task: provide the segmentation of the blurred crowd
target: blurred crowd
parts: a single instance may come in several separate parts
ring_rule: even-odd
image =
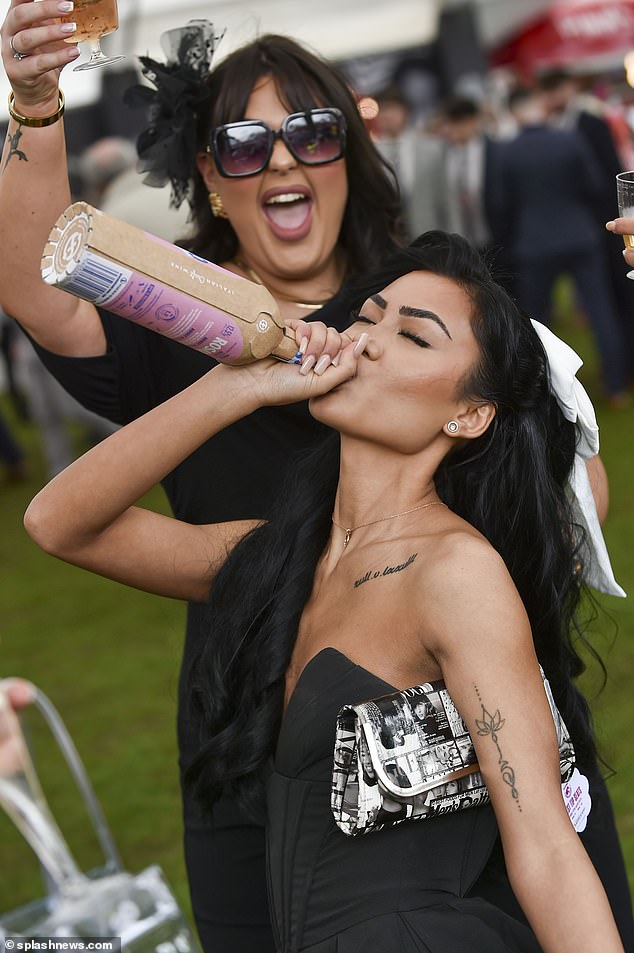
[[[376,145],[394,171],[401,188],[405,231],[410,238],[435,227],[462,234],[487,256],[497,278],[527,312],[548,326],[553,320],[555,285],[564,274],[572,278],[575,319],[588,323],[597,348],[606,405],[617,410],[629,405],[629,388],[634,378],[634,282],[628,281],[620,237],[605,231],[605,222],[617,216],[615,175],[634,163],[633,134],[621,115],[609,110],[602,100],[588,92],[574,74],[557,68],[541,75],[532,86],[513,86],[505,96],[455,95],[445,100],[425,120],[400,87],[393,84],[374,96],[379,112],[369,123]],[[84,409],[66,393],[41,364],[25,333],[0,312],[1,352],[0,377],[5,380],[15,416],[37,429],[49,479],[68,465],[82,449],[112,432],[112,425]],[[147,189],[137,171],[136,148],[125,138],[101,139],[71,162],[71,183],[75,200],[83,200],[171,242],[188,231],[186,204],[178,211],[170,206],[169,189]],[[13,482],[28,478],[26,454],[0,409],[0,481]]]
[[[396,171],[403,196],[407,232],[411,238],[432,227],[463,234],[489,258],[497,278],[531,316],[549,326],[552,322],[554,285],[563,274],[573,280],[576,313],[590,325],[600,360],[605,400],[616,409],[629,403],[628,388],[634,376],[634,283],[627,280],[620,239],[605,231],[605,223],[617,214],[615,176],[631,163],[631,135],[624,122],[616,123],[601,101],[585,91],[576,76],[559,68],[543,74],[533,86],[516,86],[494,104],[479,97],[453,96],[422,126],[411,121],[412,106],[397,87],[388,88],[375,97],[380,108],[373,125],[377,146]]]

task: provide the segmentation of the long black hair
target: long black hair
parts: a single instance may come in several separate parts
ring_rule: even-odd
[[[485,535],[504,560],[526,607],[538,656],[572,736],[580,763],[591,765],[595,754],[588,706],[572,682],[584,668],[575,646],[575,615],[581,595],[581,581],[575,569],[579,529],[574,525],[565,489],[574,459],[576,440],[575,425],[565,420],[550,390],[547,358],[531,322],[493,280],[481,257],[459,236],[431,231],[393,256],[370,277],[349,287],[348,305],[354,309],[402,275],[420,269],[456,280],[472,300],[472,328],[480,349],[480,359],[458,386],[459,395],[494,404],[497,413],[486,433],[457,447],[443,461],[435,476],[438,493],[450,508]],[[303,609],[310,595],[316,566],[328,540],[339,472],[339,436],[333,432],[295,468],[270,520],[249,534],[232,552],[217,577],[210,598],[206,642],[191,674],[191,698],[202,733],[200,752],[187,773],[205,804],[211,805],[226,785],[246,809],[256,810],[262,803],[262,785],[280,727],[285,677]]]
[[[288,37],[268,34],[233,52],[210,73],[208,83],[208,108],[199,109],[198,137],[200,149],[205,148],[215,126],[244,119],[248,99],[257,81],[266,76],[273,77],[280,97],[291,113],[318,106],[333,106],[339,108],[345,117],[348,133],[345,160],[348,174],[349,194],[339,241],[346,254],[348,275],[353,275],[375,266],[401,242],[401,213],[399,191],[393,172],[374,147],[345,78],[333,65],[321,59]],[[185,243],[190,250],[218,263],[233,258],[238,250],[238,239],[229,221],[211,216],[207,188],[197,171],[194,177],[193,215],[197,234]]]

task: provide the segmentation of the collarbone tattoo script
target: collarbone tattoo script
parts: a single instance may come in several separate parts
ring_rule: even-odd
[[[476,720],[477,734],[481,736],[489,736],[497,749],[499,769],[503,780],[509,787],[513,798],[518,806],[518,810],[522,812],[518,791],[516,784],[515,771],[504,757],[501,750],[498,736],[505,723],[505,719],[502,719],[499,708],[493,715],[486,709],[477,686],[474,686],[477,697],[482,709],[482,720]]]
[[[353,588],[358,588],[368,582],[374,580],[392,575],[403,571],[409,568],[416,560],[418,553],[412,553],[404,563],[392,566],[387,566],[381,570],[369,570],[354,582]]]
[[[13,135],[7,134],[7,141],[9,145],[9,150],[4,165],[4,169],[6,169],[11,159],[15,156],[17,156],[19,161],[23,161],[28,162],[28,158],[25,152],[19,148],[20,139],[23,137],[22,127],[20,125]]]

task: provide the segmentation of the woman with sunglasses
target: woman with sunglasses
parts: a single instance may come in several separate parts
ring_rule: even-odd
[[[571,781],[578,830],[588,818],[582,775],[597,769],[587,705],[572,681],[581,668],[577,611],[584,581],[619,593],[592,508],[574,474],[579,461],[596,445],[596,422],[588,397],[574,378],[574,354],[543,326],[535,326],[493,281],[478,254],[461,237],[432,232],[390,258],[357,288],[358,318],[344,335],[309,324],[295,324],[296,338],[318,362],[310,372],[269,359],[238,369],[220,366],[77,461],[36,496],[24,519],[31,534],[48,552],[97,573],[163,595],[209,602],[208,629],[189,685],[201,725],[200,750],[186,777],[208,808],[227,787],[244,809],[266,813],[269,887],[279,953],[625,953],[605,893],[567,812],[562,792],[558,738],[537,662],[542,665],[575,747],[577,775]],[[332,779],[347,769],[334,744],[337,714],[343,706],[391,695],[442,678],[475,747],[492,803],[478,807],[472,788],[446,811],[444,789],[417,822],[402,801],[383,801],[376,828],[348,837],[340,827]],[[308,399],[312,415],[332,429],[324,442],[297,466],[269,519],[201,526],[148,512],[136,504],[152,485],[214,433],[257,409]],[[511,917],[477,889],[478,880],[501,841],[508,877],[527,920]],[[401,787],[418,772],[410,757],[417,734],[406,728],[406,744],[391,747],[381,766]],[[456,725],[454,707],[445,699],[426,752],[442,770],[450,763],[447,722]],[[321,374],[318,369],[326,339],[334,341],[335,358]],[[386,718],[396,719],[392,702],[384,702],[375,737]],[[580,513],[596,528],[591,538],[578,531]],[[357,799],[357,820],[372,803]]]
[[[145,62],[158,83],[153,102],[153,126],[139,137],[140,157],[153,182],[171,181],[176,201],[191,201],[195,231],[186,245],[193,252],[268,286],[287,320],[316,318],[340,330],[348,324],[348,297],[342,282],[369,267],[376,267],[397,243],[398,204],[395,188],[364,127],[347,84],[334,69],[285,37],[264,37],[231,55],[207,76],[205,55],[199,57],[200,70],[185,69],[190,36],[185,30],[178,57],[167,68]],[[11,119],[0,179],[0,229],[3,251],[0,300],[32,337],[46,366],[83,404],[117,422],[126,423],[175,394],[209,370],[209,359],[42,284],[39,272],[40,255],[51,224],[70,201],[60,112],[59,73],[76,55],[76,47],[63,41],[62,25],[46,21],[64,12],[55,0],[13,0],[2,29],[2,56],[13,90],[12,111],[23,120]],[[322,431],[302,404],[263,408],[212,437],[162,481],[176,517],[194,524],[264,518],[296,452],[313,444]],[[213,831],[184,786],[185,853],[194,914],[203,945],[212,953],[266,953],[274,948],[266,897],[263,830],[225,797],[215,807]],[[179,696],[178,735],[182,773],[198,751],[198,731],[186,712],[186,675],[206,625],[204,607],[190,603]],[[604,789],[605,819],[590,851],[617,906],[628,896],[609,801]],[[520,917],[499,861],[491,864],[473,890]],[[322,373],[336,350],[320,322],[320,363],[312,363]],[[310,371],[311,354],[303,366]]]
[[[208,27],[199,34],[185,28],[171,65],[144,63],[156,79],[156,93],[145,87],[143,103],[153,94],[153,126],[138,139],[141,160],[154,183],[171,182],[175,201],[190,200],[194,235],[185,243],[191,251],[268,287],[286,319],[309,319],[328,310],[327,324],[346,326],[347,308],[330,310],[346,278],[378,263],[397,243],[399,204],[395,182],[373,146],[346,82],[336,70],[288,38],[266,36],[233,53],[209,73]],[[56,0],[12,0],[2,30],[2,56],[12,89],[12,117],[2,158],[0,185],[0,230],[3,252],[0,301],[32,337],[47,368],[86,406],[122,424],[136,417],[196,380],[210,368],[210,360],[41,283],[38,265],[50,226],[70,201],[61,112],[60,71],[78,55],[63,26],[55,20],[68,9]],[[264,517],[276,490],[298,451],[313,444],[321,429],[302,405],[263,409],[216,435],[165,479],[164,488],[178,518],[202,523]],[[213,829],[184,790],[185,853],[195,918],[204,947],[212,953],[268,953],[274,949],[267,904],[263,830],[225,798],[216,808]],[[187,717],[182,683],[179,690],[178,732],[181,770],[186,768],[198,748],[198,735]],[[182,671],[186,673],[197,644],[203,617],[202,606],[190,605]],[[323,369],[333,348],[324,340]]]

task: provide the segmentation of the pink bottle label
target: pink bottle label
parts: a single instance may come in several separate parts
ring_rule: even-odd
[[[229,363],[239,358],[244,348],[243,336],[239,327],[230,315],[216,307],[140,273],[136,273],[93,252],[87,251],[72,274],[58,284],[67,291],[147,328],[204,353],[222,362]],[[200,274],[204,284],[214,280]]]
[[[229,315],[218,309],[138,273],[133,272],[123,288],[107,305],[108,309],[147,328],[209,355],[220,361],[229,362],[241,355],[243,348],[243,337],[238,327]]]

